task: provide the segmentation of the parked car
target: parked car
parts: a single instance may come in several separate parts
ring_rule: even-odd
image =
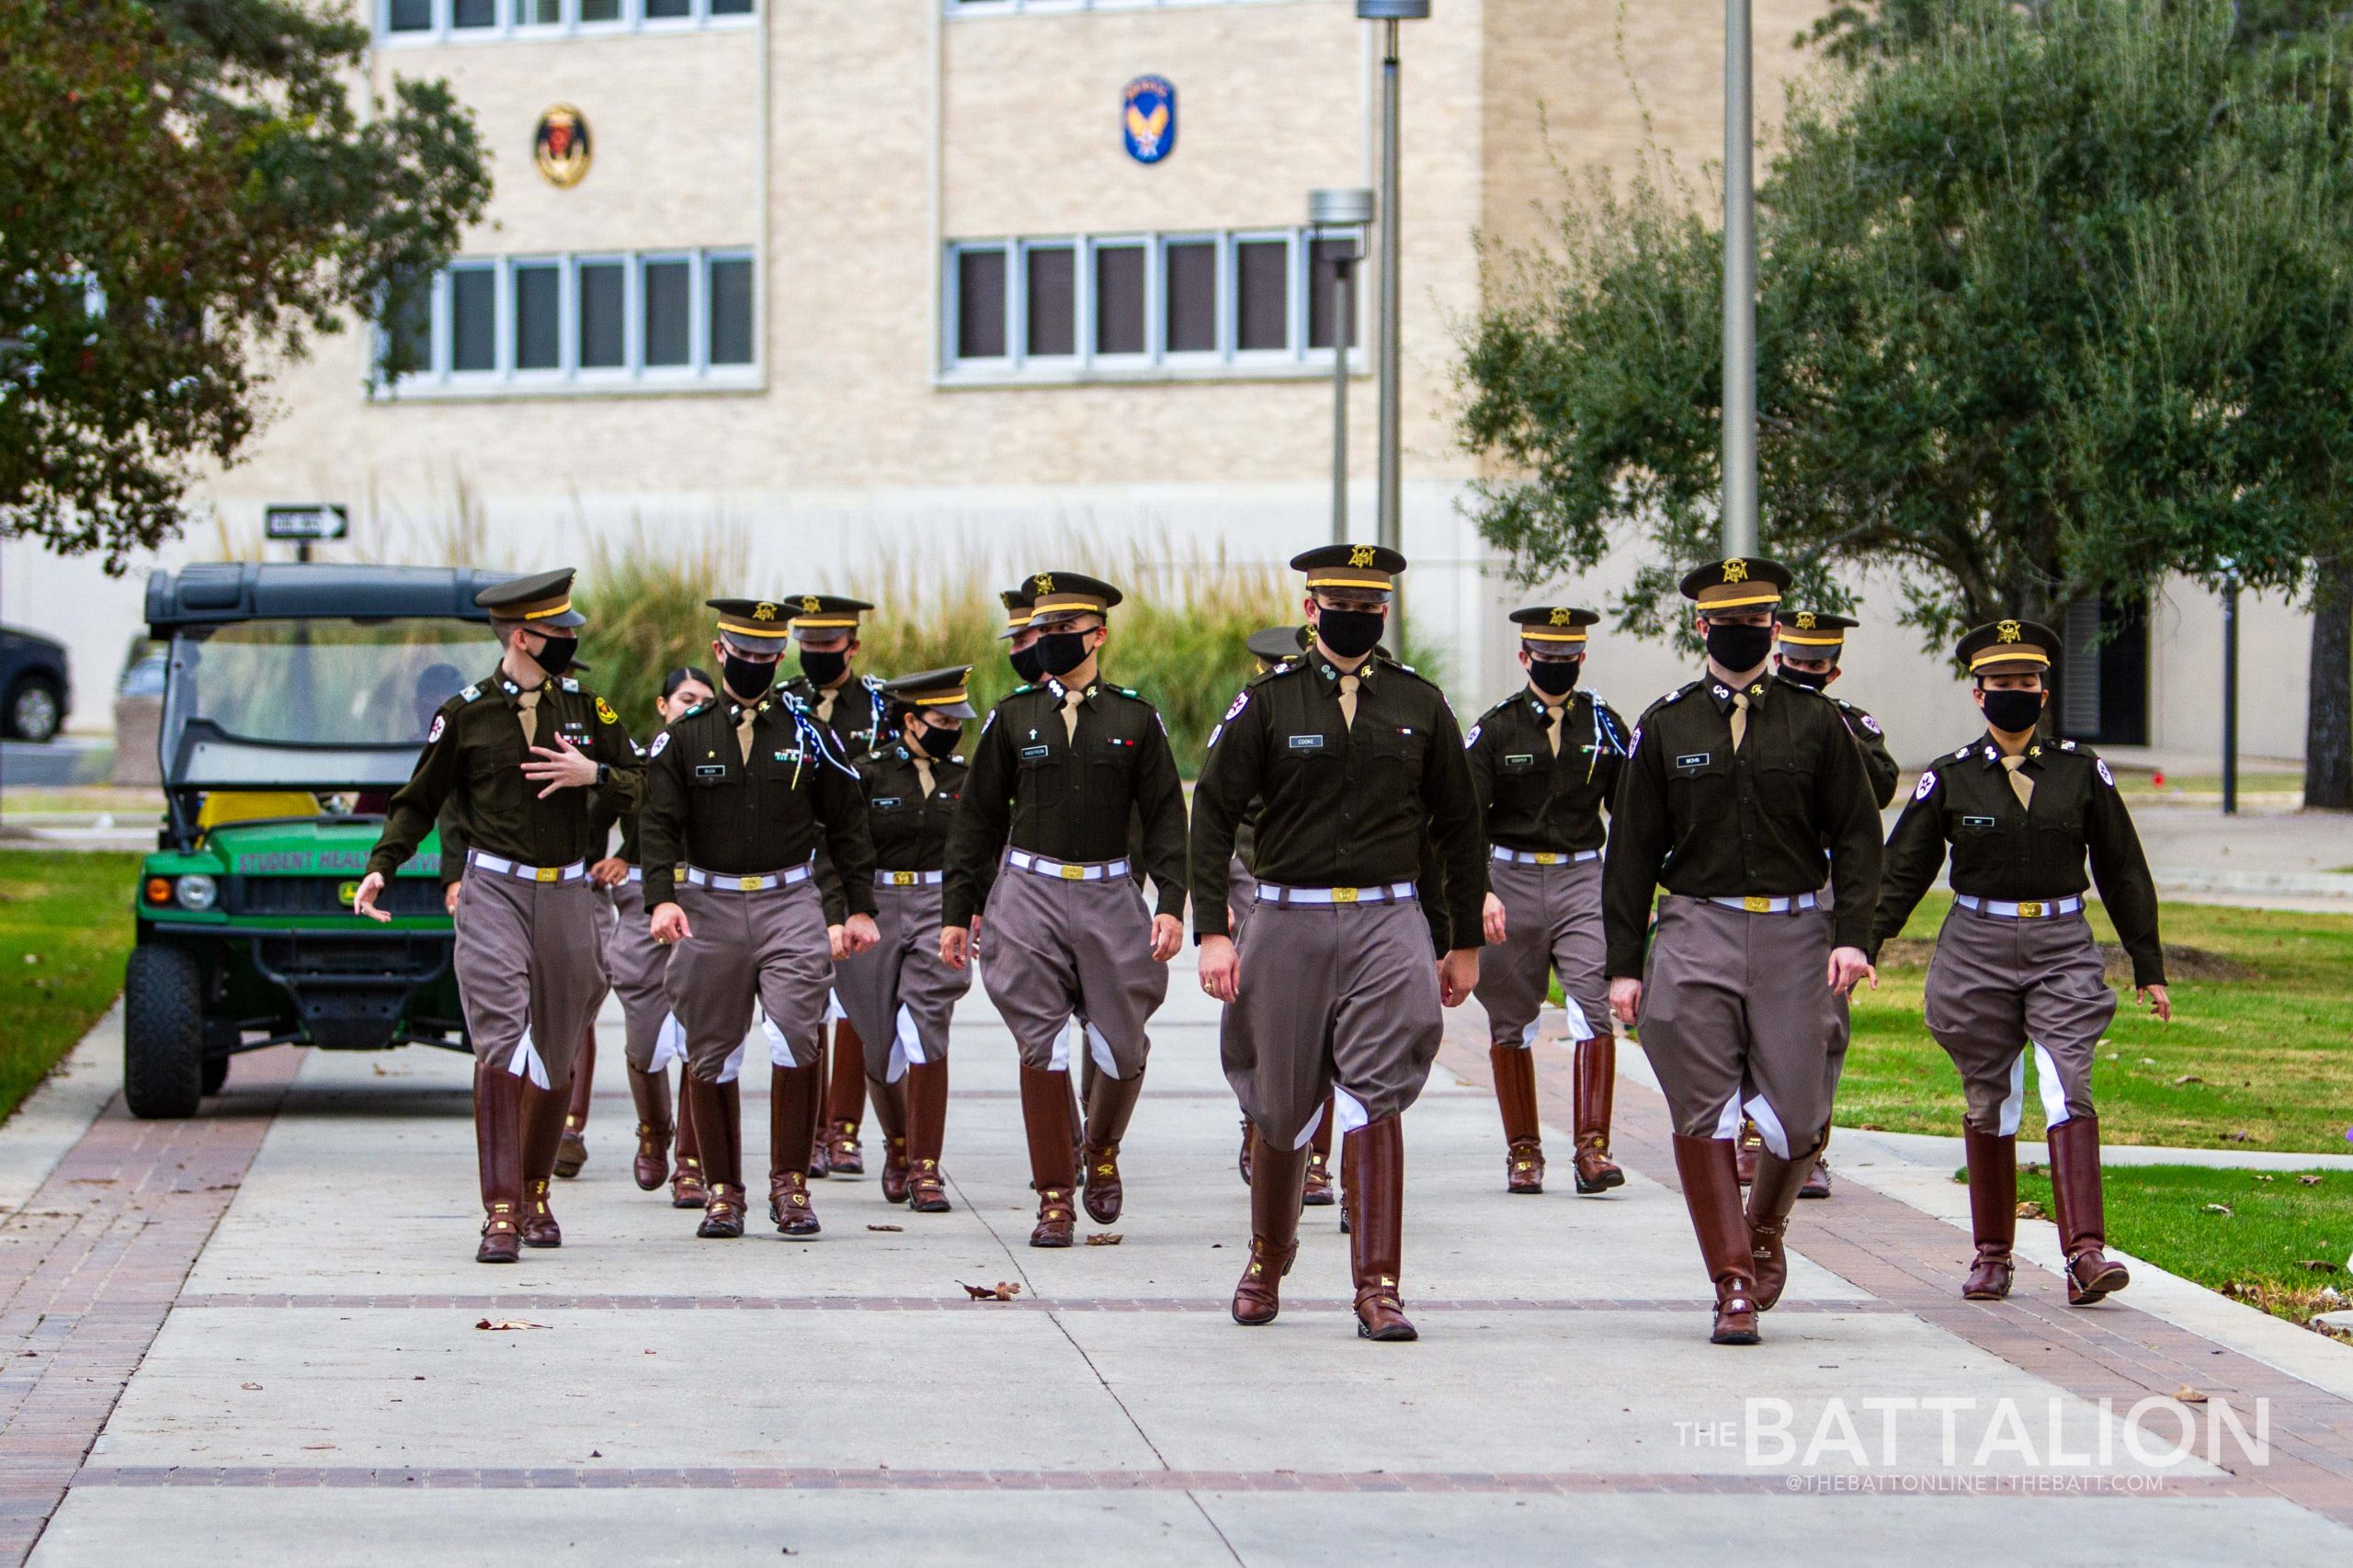
[[[153,636],[167,642],[157,747],[167,811],[157,853],[146,857],[132,897],[138,934],[125,971],[125,1102],[139,1118],[188,1117],[225,1080],[233,1053],[279,1043],[370,1051],[414,1042],[469,1049],[452,970],[453,926],[441,900],[438,835],[429,835],[379,903],[394,918],[381,926],[353,912],[353,897],[381,825],[381,803],[408,778],[440,703],[494,667],[498,650],[474,593],[505,576],[468,569],[229,563],[199,565],[150,577],[146,610]]]
[[[40,634],[12,627],[0,627],[0,729],[7,738],[40,743],[51,741],[62,728],[71,710],[72,688],[66,650],[59,642]]]

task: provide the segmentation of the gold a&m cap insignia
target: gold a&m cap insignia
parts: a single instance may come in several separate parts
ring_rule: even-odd
[[[1351,550],[1348,564],[1353,567],[1362,568],[1371,565],[1374,560],[1374,547],[1359,545]]]
[[[2017,642],[2022,640],[2021,623],[2014,619],[2006,619],[1998,623],[1996,629],[1996,640],[2004,643]]]
[[[1548,623],[1555,627],[1574,624],[1574,616],[1572,610],[1566,608],[1556,608],[1552,610]]]
[[[803,614],[814,614],[822,608],[822,601],[817,595],[807,595],[801,599],[801,608]]]
[[[756,605],[753,612],[755,620],[771,621],[777,619],[779,612],[778,607],[773,602],[762,601]]]
[[[1038,574],[1032,579],[1033,592],[1037,594],[1051,594],[1054,590],[1054,582],[1051,574]]]
[[[1749,574],[1745,560],[1733,559],[1726,561],[1723,564],[1723,581],[1727,583],[1734,583],[1745,581]]]
[[[1802,611],[1797,615],[1795,622],[1800,630],[1813,630],[1817,628],[1817,618],[1814,612]]]

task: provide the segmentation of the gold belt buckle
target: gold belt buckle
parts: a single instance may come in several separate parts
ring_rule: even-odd
[[[1540,866],[1551,866],[1560,864],[1564,857],[1556,852],[1539,852],[1534,856],[1535,863]]]
[[[562,868],[543,867],[534,869],[534,881],[540,883],[551,883],[559,881]]]
[[[1360,890],[1354,887],[1332,889],[1332,901],[1336,904],[1358,903]]]
[[[1078,865],[1063,864],[1058,868],[1057,873],[1063,881],[1083,881],[1086,876],[1086,868]]]
[[[906,871],[891,872],[891,881],[892,886],[903,887],[914,885],[916,879],[916,873]]]
[[[760,891],[765,878],[758,876],[744,876],[737,879],[738,891],[746,892]]]
[[[1772,900],[1768,895],[1745,895],[1742,901],[1745,911],[1750,913],[1769,913],[1771,909]]]
[[[2038,918],[2043,914],[2044,904],[2039,901],[2026,901],[2018,903],[2018,910],[2020,916],[2026,918]]]

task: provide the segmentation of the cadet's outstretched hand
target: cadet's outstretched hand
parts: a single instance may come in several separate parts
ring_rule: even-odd
[[[1479,949],[1472,948],[1452,950],[1444,955],[1437,963],[1442,1006],[1450,1008],[1459,1006],[1472,994],[1479,979]]]
[[[2166,986],[2163,983],[2136,988],[2136,998],[2145,1002],[2156,1017],[2162,1021],[2169,1023],[2173,1013]]]
[[[1170,961],[1181,949],[1183,937],[1182,923],[1175,915],[1156,915],[1153,919],[1151,930],[1151,955],[1155,962],[1165,963]]]
[[[382,874],[370,871],[363,878],[355,892],[353,903],[354,913],[364,915],[380,923],[389,923],[392,915],[377,907],[376,900],[384,889],[385,880]]]
[[[835,956],[842,957],[863,953],[878,945],[880,940],[879,929],[873,916],[863,914],[852,914],[842,927],[844,950]]]
[[[1637,1024],[1643,993],[1643,983],[1639,978],[1619,977],[1611,979],[1609,989],[1609,1009],[1616,1022],[1631,1028]]]
[[[665,903],[655,908],[651,915],[651,935],[659,945],[669,946],[691,937],[691,927],[680,906],[675,903]]]
[[[950,968],[960,971],[968,967],[973,934],[965,927],[947,924],[941,927],[939,938],[939,954],[941,960]]]
[[[445,912],[453,915],[459,904],[462,881],[452,881],[444,887]]]
[[[1238,989],[1238,956],[1232,939],[1227,936],[1211,935],[1202,937],[1199,945],[1199,982],[1204,992],[1221,1002],[1231,1003],[1236,999]]]
[[[560,732],[554,736],[557,745],[554,749],[533,744],[529,749],[537,760],[527,760],[520,766],[528,779],[547,785],[538,794],[542,800],[562,789],[590,786],[596,782],[598,764],[573,745],[569,739]]]
[[[1832,990],[1842,997],[1848,996],[1857,984],[1868,980],[1872,989],[1877,990],[1876,971],[1861,949],[1850,947],[1841,947],[1834,949],[1828,963],[1827,983]]]
[[[1485,939],[1491,945],[1502,945],[1507,940],[1507,925],[1506,911],[1501,900],[1491,892],[1485,895],[1483,906],[1483,925]]]
[[[630,868],[627,861],[618,857],[608,857],[594,863],[589,869],[588,876],[597,886],[608,888],[617,886],[627,880]]]

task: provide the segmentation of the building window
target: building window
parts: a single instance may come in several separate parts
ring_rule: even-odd
[[[647,28],[659,29],[738,24],[756,17],[757,0],[374,0],[377,28],[381,40],[408,43],[521,37],[533,38],[583,29],[597,33]]]
[[[1299,230],[961,242],[949,246],[945,276],[945,372],[949,379],[979,381],[1083,380],[1097,375],[1286,374],[1329,366],[1335,335],[1332,246]],[[1350,331],[1352,352],[1362,334]]]
[[[398,304],[383,331],[400,335],[421,367],[394,383],[402,394],[512,392],[523,395],[624,386],[743,388],[757,385],[757,306],[755,266],[748,250],[456,260]]]
[[[1087,10],[1131,10],[1162,7],[1197,6],[1215,4],[1236,5],[1281,3],[1281,0],[940,0],[948,15],[979,16],[1064,13]]]

